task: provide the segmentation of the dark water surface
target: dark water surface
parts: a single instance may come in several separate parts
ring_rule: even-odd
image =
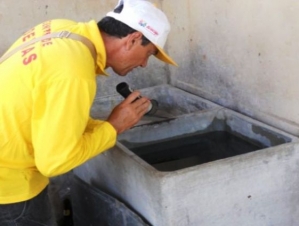
[[[165,140],[146,143],[129,143],[125,141],[122,143],[126,146],[138,156],[160,171],[173,171],[209,162],[259,150],[266,147],[256,144],[252,141],[243,139],[225,131],[216,131],[202,134],[196,134],[177,137]]]

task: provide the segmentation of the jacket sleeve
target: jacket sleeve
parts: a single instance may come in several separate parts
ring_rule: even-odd
[[[54,176],[65,173],[78,166],[95,156],[115,145],[117,133],[111,124],[105,121],[93,120],[89,118],[90,109],[95,93],[95,81],[81,78],[61,78],[43,85],[38,86],[33,93],[32,131],[32,140],[35,158],[35,163],[39,171],[44,175],[48,177]]]

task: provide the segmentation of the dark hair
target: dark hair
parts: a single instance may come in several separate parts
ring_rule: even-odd
[[[130,34],[136,32],[136,30],[121,22],[111,17],[107,16],[106,16],[97,23],[97,25],[99,29],[100,30],[108,34],[108,35],[116,37],[121,38],[125,37]],[[150,43],[150,42],[143,34],[142,37],[142,43],[140,43],[144,46]],[[122,11],[123,7],[123,5],[121,5],[114,10],[115,13],[119,13]]]

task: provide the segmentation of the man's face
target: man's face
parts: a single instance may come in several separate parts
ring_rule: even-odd
[[[121,76],[124,76],[135,68],[140,66],[141,67],[146,67],[147,65],[148,60],[151,55],[155,55],[157,52],[157,48],[151,43],[150,43],[146,45],[145,46],[141,45],[142,41],[141,36],[134,37],[134,36],[130,39],[129,39],[127,44],[122,49],[119,54],[118,62],[111,66],[114,71],[115,72]]]

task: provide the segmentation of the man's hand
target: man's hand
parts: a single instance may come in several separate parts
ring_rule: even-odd
[[[107,120],[116,130],[118,135],[119,134],[129,129],[137,123],[141,118],[148,110],[150,104],[150,100],[146,98],[143,97],[139,98],[140,96],[140,92],[138,91],[134,91],[122,102],[113,109]]]

